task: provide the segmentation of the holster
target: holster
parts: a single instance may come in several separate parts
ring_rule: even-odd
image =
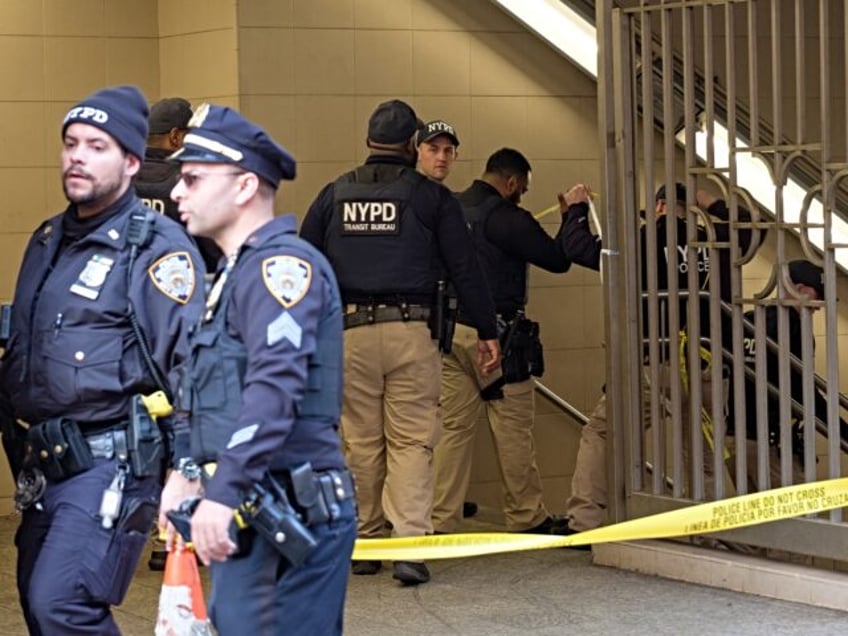
[[[544,365],[543,348],[539,336],[539,323],[526,318],[521,312],[506,324],[500,336],[503,355],[502,364],[504,383],[515,383],[525,381],[532,376],[541,377],[544,372]]]
[[[239,511],[244,521],[266,540],[294,567],[300,565],[317,546],[317,542],[290,503],[283,487],[269,475],[261,484],[256,484],[252,487]]]
[[[2,434],[2,445],[14,480],[23,468],[27,452],[27,444],[26,442],[27,430],[18,423],[11,414],[4,413],[0,413],[0,434]]]
[[[157,424],[149,414],[147,408],[144,404],[140,395],[132,397],[131,403],[129,425],[127,431],[127,440],[129,459],[133,475],[137,477],[143,477],[156,476],[161,478],[164,474],[165,450],[165,440]]]
[[[457,298],[449,291],[447,281],[441,280],[438,282],[428,322],[432,339],[437,340],[439,351],[450,354],[456,322]]]
[[[93,466],[94,460],[91,450],[75,421],[60,417],[49,419],[30,427],[27,434],[27,440],[32,450],[33,456],[48,480],[58,482],[85,471]]]

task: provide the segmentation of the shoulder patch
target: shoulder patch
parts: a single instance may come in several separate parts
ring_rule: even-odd
[[[149,275],[156,288],[166,296],[181,304],[185,304],[192,296],[195,285],[195,271],[193,263],[188,252],[172,252],[157,260],[148,270]]]
[[[286,255],[280,255],[262,260],[262,273],[265,284],[271,294],[287,309],[297,304],[308,292],[311,282],[311,264],[297,257]]]

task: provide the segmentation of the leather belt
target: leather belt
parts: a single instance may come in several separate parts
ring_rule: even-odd
[[[356,305],[346,305],[346,312],[344,316],[344,328],[347,329],[365,325],[387,322],[404,321],[428,321],[431,313],[430,306],[402,304],[398,305]]]

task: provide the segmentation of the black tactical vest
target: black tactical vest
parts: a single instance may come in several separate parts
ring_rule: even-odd
[[[170,164],[164,161],[152,160],[148,159],[143,164],[134,181],[136,192],[139,198],[150,208],[179,222],[178,204],[170,198],[170,194],[179,177],[179,169],[177,164]]]
[[[191,412],[191,456],[200,463],[214,461],[220,451],[224,450],[233,433],[239,426],[238,418],[242,407],[242,391],[247,359],[245,344],[228,333],[226,323],[227,309],[232,296],[232,284],[237,278],[240,265],[238,261],[226,280],[212,320],[199,325],[190,338],[191,356],[183,371],[182,388],[179,398],[180,409]],[[338,364],[343,346],[341,330],[330,328],[327,311],[320,321],[317,337],[317,350],[310,361],[305,396],[296,407],[297,417],[293,427],[310,426],[303,421],[316,417],[338,420],[340,416],[340,404],[336,396],[341,395],[341,375]],[[285,248],[294,245],[294,236],[280,235],[263,244],[262,249],[277,247]],[[317,280],[329,273],[324,270],[323,259],[312,262]],[[332,307],[337,298],[329,298],[326,307]],[[271,468],[277,464],[272,457]]]
[[[413,302],[432,297],[438,280],[442,277],[442,265],[432,229],[423,223],[415,208],[415,188],[427,179],[407,166],[363,165],[334,182],[334,212],[326,237],[326,253],[334,268],[345,302],[362,302],[369,299],[388,300],[395,296],[405,297]]]
[[[498,313],[511,317],[517,311],[523,309],[527,302],[527,283],[528,267],[526,262],[515,258],[505,253],[492,243],[485,236],[485,222],[491,212],[504,202],[500,196],[492,194],[473,206],[468,200],[467,193],[463,192],[457,195],[473,238],[477,255],[486,276]]]

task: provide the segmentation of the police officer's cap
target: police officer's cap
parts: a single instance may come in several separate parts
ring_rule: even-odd
[[[416,132],[421,123],[412,107],[400,100],[390,100],[379,105],[371,115],[368,126],[368,140],[380,144],[399,144],[407,142]]]
[[[789,276],[793,283],[798,284],[803,284],[816,290],[818,299],[825,299],[824,280],[823,269],[806,260],[793,260],[788,265]]]
[[[422,125],[418,132],[417,141],[418,145],[429,141],[441,135],[447,136],[457,148],[460,144],[457,134],[453,126],[442,120],[435,120]]]
[[[290,180],[296,177],[296,161],[285,149],[278,144],[263,130],[229,107],[201,104],[189,123],[189,130],[184,139],[184,146],[170,156],[171,160],[180,162],[231,163],[256,174],[276,188],[280,180]]]
[[[685,205],[686,203],[686,197],[687,193],[685,185],[679,182],[678,181],[675,185],[676,202]],[[666,187],[664,183],[657,191],[655,199],[657,201],[667,201],[666,192]]]

